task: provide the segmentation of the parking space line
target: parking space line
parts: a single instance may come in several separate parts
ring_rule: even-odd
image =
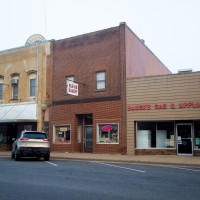
[[[91,161],[92,163],[96,163],[108,166],[118,168],[124,169],[128,170],[135,171],[143,173],[147,171],[145,171],[139,170],[125,167],[118,166],[105,163],[99,162],[95,162]]]
[[[57,167],[58,165],[55,164],[51,162],[45,161],[47,163]]]
[[[196,172],[200,172],[200,170],[191,169],[189,168],[177,167],[169,166],[169,168],[179,169],[184,170],[192,171]]]

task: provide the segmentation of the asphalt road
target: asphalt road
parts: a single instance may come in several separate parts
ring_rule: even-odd
[[[172,166],[140,165],[136,164],[113,163],[91,162],[64,160],[52,160],[49,162],[39,161],[32,159],[24,159],[20,161],[15,161],[7,157],[0,157],[0,200],[12,200],[16,199],[23,200],[61,200],[65,199],[74,200],[84,199],[105,200],[113,200],[133,199],[144,200],[142,199],[159,200],[200,200],[200,168],[191,168]]]

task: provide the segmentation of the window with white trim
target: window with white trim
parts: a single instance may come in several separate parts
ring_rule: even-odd
[[[36,81],[36,79],[34,78],[32,79],[30,79],[30,97],[34,97],[35,95]]]
[[[101,71],[103,72],[98,72],[96,73],[97,87],[98,91],[100,89],[105,89],[105,71]]]
[[[97,124],[97,143],[100,144],[119,144],[119,124],[117,123],[105,123],[103,124]]]
[[[66,94],[67,92],[67,81],[71,81],[74,82],[74,76],[67,76],[66,79]]]
[[[55,125],[54,128],[54,132],[53,143],[56,144],[70,144],[71,142],[71,125]]]

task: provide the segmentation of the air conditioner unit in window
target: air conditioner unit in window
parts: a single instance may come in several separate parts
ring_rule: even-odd
[[[17,84],[18,84],[18,79],[12,79],[11,82],[12,85]]]

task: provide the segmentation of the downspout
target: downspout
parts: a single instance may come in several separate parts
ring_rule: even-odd
[[[36,101],[36,115],[38,121],[38,94],[39,80],[39,56],[38,43],[37,46],[37,50],[36,48],[37,56],[37,86]]]

